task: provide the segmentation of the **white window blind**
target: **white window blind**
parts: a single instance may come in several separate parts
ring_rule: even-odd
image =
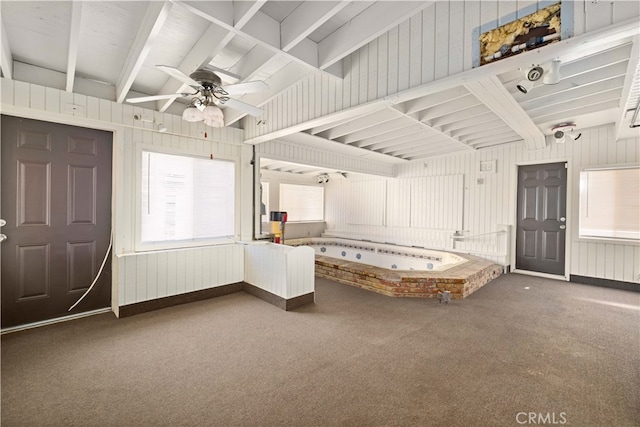
[[[214,160],[142,151],[141,242],[189,241],[234,236],[234,162]]]
[[[579,231],[580,237],[596,237],[640,240],[640,168],[625,168],[619,169],[585,170],[580,173],[580,208]]]
[[[280,184],[279,191],[280,189],[279,210],[287,212],[287,221],[324,221],[324,188],[320,186],[314,186],[290,184]]]

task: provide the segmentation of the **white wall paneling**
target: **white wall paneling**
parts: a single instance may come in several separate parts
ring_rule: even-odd
[[[288,299],[314,292],[315,274],[315,252],[312,248],[303,246],[295,247],[270,243],[255,243],[244,245],[245,263],[245,281],[280,297]]]
[[[117,284],[119,289],[119,306],[126,305],[191,292],[223,285],[236,283],[244,281],[244,252],[243,245],[237,244],[229,244],[171,251],[160,251],[117,256],[118,264]]]
[[[412,228],[458,230],[462,230],[463,209],[462,208],[464,175],[450,175],[416,178],[411,180],[410,207],[410,224]],[[441,204],[442,199],[448,201]]]

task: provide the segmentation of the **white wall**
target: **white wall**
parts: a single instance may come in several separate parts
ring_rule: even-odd
[[[0,82],[2,113],[12,115],[73,125],[114,131],[112,226],[113,238],[113,287],[112,303],[114,311],[118,314],[118,306],[225,284],[242,281],[244,267],[242,251],[225,246],[185,251],[179,250],[148,254],[134,254],[136,187],[135,171],[139,166],[136,161],[136,143],[142,143],[171,148],[181,153],[224,157],[236,161],[238,193],[236,205],[236,239],[251,239],[252,176],[250,162],[251,148],[242,144],[244,131],[233,128],[208,129],[201,123],[189,123],[174,115],[158,112],[42,86],[2,78]],[[153,123],[134,119],[135,114],[151,118],[167,127],[168,133],[155,132]],[[160,273],[166,267],[167,275],[175,271],[176,283],[163,281],[167,276]],[[212,270],[210,266],[219,266],[221,271]]]
[[[568,188],[568,244],[569,274],[640,283],[640,244],[623,244],[612,241],[578,239],[579,173],[582,168],[602,165],[640,163],[640,137],[615,141],[613,124],[586,130],[578,141],[568,141],[564,144],[557,144],[551,139],[544,150],[527,150],[522,143],[467,153],[445,156],[407,164],[398,168],[396,180],[464,174],[463,227],[470,235],[485,234],[480,237],[456,244],[455,248],[509,265],[510,258],[505,256],[505,246],[501,235],[492,233],[500,230],[502,225],[515,225],[517,165],[534,162],[567,161],[569,166]],[[367,185],[370,191],[375,191],[394,179],[370,176],[357,184],[349,180],[328,184],[326,193],[327,231],[333,235],[444,249],[452,247],[451,232],[443,227],[435,229],[378,225],[360,225],[349,222],[350,209],[370,210],[372,216],[383,216],[389,213],[379,211],[386,208],[371,197],[368,205],[362,206],[366,199],[360,199],[354,207],[349,196],[349,187],[353,185]],[[432,199],[428,193],[422,193],[426,203],[445,205],[458,202],[445,196]],[[496,161],[496,172],[479,172],[480,161]]]

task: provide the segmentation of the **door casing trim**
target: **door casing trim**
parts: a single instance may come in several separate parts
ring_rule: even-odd
[[[512,172],[514,177],[518,177],[518,170],[519,166],[540,165],[554,163],[566,163],[567,167],[567,177],[566,210],[567,226],[565,236],[565,258],[564,275],[552,275],[544,273],[526,270],[520,270],[516,269],[517,231],[516,227],[518,214],[517,210],[518,182],[517,178],[512,180],[512,191],[513,203],[512,222],[514,232],[511,233],[511,246],[512,250],[509,257],[512,272],[559,280],[570,281],[571,249],[571,245],[574,227],[573,226],[574,222],[578,220],[574,215],[572,207],[574,202],[572,189],[573,177],[572,167],[570,158],[564,157],[564,158],[524,161],[516,161],[512,167]]]

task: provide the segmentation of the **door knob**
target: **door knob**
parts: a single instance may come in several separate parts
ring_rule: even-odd
[[[561,217],[560,220],[561,222],[565,222],[566,220],[566,218],[565,217]]]
[[[7,239],[7,236],[3,234],[0,234],[0,242],[2,242]]]
[[[564,225],[560,225],[559,227],[560,229],[564,229],[567,227]]]
[[[2,219],[0,219],[0,227],[5,226],[6,224],[6,220]]]

